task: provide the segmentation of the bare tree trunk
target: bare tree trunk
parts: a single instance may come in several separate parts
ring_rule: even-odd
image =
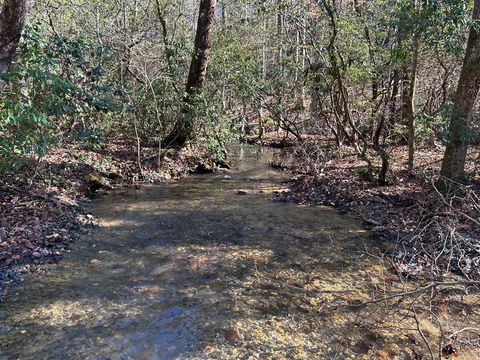
[[[221,108],[223,114],[227,109],[227,83],[226,85],[227,72],[225,67],[222,68],[221,87]],[[222,31],[227,31],[227,15],[230,13],[227,13],[227,6],[225,1],[221,1],[221,25]]]
[[[221,18],[222,26],[224,29],[227,25],[227,6],[224,0],[221,5]]]
[[[412,171],[414,166],[415,136],[415,97],[416,79],[418,60],[418,38],[415,36],[413,47],[412,49],[413,53],[410,63],[404,64],[402,72],[403,72],[402,81],[402,92],[401,117],[402,125],[407,125],[408,158],[408,171]]]
[[[300,26],[296,30],[295,58],[296,65],[295,70],[296,98],[296,107],[300,110],[305,110],[305,88],[303,79],[306,62],[306,49],[305,45],[306,29],[306,8],[303,0],[300,0],[300,9],[298,15],[300,19]]]
[[[465,165],[468,142],[468,133],[473,109],[480,87],[480,31],[473,25],[470,29],[466,52],[456,93],[454,100],[453,110],[450,120],[450,137],[445,151],[441,169],[441,174],[446,177],[453,179],[462,180],[465,176]],[[472,18],[475,20],[480,20],[480,0],[475,0]]]
[[[267,69],[267,20],[266,13],[265,0],[262,0],[261,4],[260,13],[261,11],[262,31],[262,47],[261,54],[262,60],[261,58],[262,66],[262,80],[264,83],[266,79]]]
[[[26,4],[26,0],[5,0],[0,13],[0,73],[7,71],[13,59],[15,52],[20,40],[24,25],[27,7]]]
[[[402,66],[402,89],[400,113],[401,123],[407,127],[408,159],[408,170],[409,172],[413,171],[414,165],[415,139],[415,96],[418,61],[420,41],[420,34],[417,32],[412,35],[401,26],[399,30],[398,47],[403,48],[413,55],[408,55]],[[418,0],[409,0],[409,5],[411,5],[411,11],[416,14],[420,7]],[[412,45],[404,42],[411,36],[413,36]]]
[[[167,146],[179,148],[184,146],[187,141],[191,139],[193,128],[193,118],[192,107],[195,103],[195,99],[201,91],[206,77],[208,56],[212,43],[212,34],[216,0],[200,0],[198,21],[195,40],[195,45],[186,86],[186,94],[184,100],[184,105],[181,112],[181,115],[171,132],[163,141],[163,147]]]
[[[277,30],[278,52],[278,66],[280,66],[280,69],[283,75],[283,57],[284,53],[283,42],[283,28],[284,24],[283,5],[281,0],[277,0]]]
[[[398,119],[397,106],[397,98],[399,94],[399,89],[400,75],[398,70],[394,68],[391,81],[392,85],[392,90],[390,100],[390,125],[393,129],[396,124]]]
[[[306,65],[307,56],[306,43],[307,27],[307,23],[306,14],[308,10],[305,6],[305,5],[302,1],[302,36],[301,43],[302,47],[301,56],[301,66],[302,76],[304,76]],[[301,101],[302,109],[305,109],[305,86],[302,79],[301,90]]]
[[[262,0],[259,10],[261,18],[262,26],[262,45],[261,52],[262,74],[262,87],[266,80],[267,74],[267,27],[266,4],[266,0]],[[259,126],[257,138],[260,140],[262,139],[264,133],[263,114],[263,101],[260,97],[258,111],[258,128]]]
[[[411,68],[411,76],[409,86],[409,101],[408,108],[410,112],[408,116],[408,171],[412,173],[414,166],[415,142],[415,106],[414,108],[416,86],[417,74],[418,61],[419,49],[419,38],[417,33],[414,38],[413,51],[413,56]]]

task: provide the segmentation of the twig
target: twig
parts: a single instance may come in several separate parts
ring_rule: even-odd
[[[373,304],[381,302],[399,297],[404,297],[420,293],[430,289],[442,286],[449,286],[462,285],[466,286],[468,285],[472,286],[476,286],[480,285],[480,281],[458,281],[456,282],[433,282],[426,286],[425,287],[417,288],[413,290],[400,293],[391,294],[382,298],[368,301],[358,304],[350,304],[347,306],[357,307],[361,307],[366,305]]]
[[[421,329],[420,323],[416,313],[415,309],[412,304],[412,311],[414,319],[416,323],[417,331],[418,331],[427,347],[430,354],[431,359],[434,360],[435,358],[432,350],[430,346],[426,337]]]
[[[461,329],[454,332],[448,336],[446,337],[450,339],[451,339],[458,335],[459,334],[466,331],[472,332],[478,335],[480,335],[480,328],[467,327],[462,329]]]

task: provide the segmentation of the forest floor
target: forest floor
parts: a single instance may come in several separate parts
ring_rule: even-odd
[[[41,264],[58,262],[78,235],[89,231],[88,228],[95,226],[95,218],[88,212],[93,199],[116,187],[131,187],[140,182],[156,182],[181,177],[192,172],[210,172],[214,166],[202,153],[193,153],[186,151],[162,154],[159,170],[157,149],[144,149],[142,153],[142,174],[139,170],[134,150],[134,145],[127,141],[117,138],[112,138],[101,149],[92,149],[77,145],[68,145],[53,149],[41,160],[36,169],[33,163],[25,167],[23,171],[14,175],[3,175],[0,179],[0,302],[8,295],[9,285],[21,281],[21,274],[41,271]]]

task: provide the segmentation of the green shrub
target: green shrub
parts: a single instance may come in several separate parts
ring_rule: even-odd
[[[46,36],[41,21],[26,26],[20,47],[18,61],[9,71],[0,75],[1,91],[0,114],[0,170],[18,169],[30,156],[38,159],[46,155],[50,147],[66,132],[78,132],[83,140],[87,139],[95,147],[101,139],[100,132],[94,127],[90,129],[87,120],[93,112],[104,112],[116,110],[113,101],[109,94],[109,87],[102,83],[102,68],[88,59],[96,57],[95,47],[80,38],[73,40],[55,35]]]

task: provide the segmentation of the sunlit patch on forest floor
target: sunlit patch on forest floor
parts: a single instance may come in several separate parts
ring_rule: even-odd
[[[92,209],[101,226],[79,239],[60,265],[51,265],[47,274],[28,277],[0,308],[0,357],[30,359],[60,359],[100,359],[121,358],[144,359],[234,359],[245,358],[280,359],[424,359],[440,352],[456,351],[458,359],[474,359],[480,356],[479,348],[474,346],[475,328],[480,321],[480,299],[478,293],[452,283],[464,281],[452,275],[447,280],[454,285],[433,287],[428,280],[402,280],[365,230],[354,219],[329,207],[299,205],[272,200],[272,194],[284,192],[281,173],[264,166],[273,154],[267,149],[243,148],[235,171],[185,179],[160,186],[147,186],[118,190],[96,201]]]

